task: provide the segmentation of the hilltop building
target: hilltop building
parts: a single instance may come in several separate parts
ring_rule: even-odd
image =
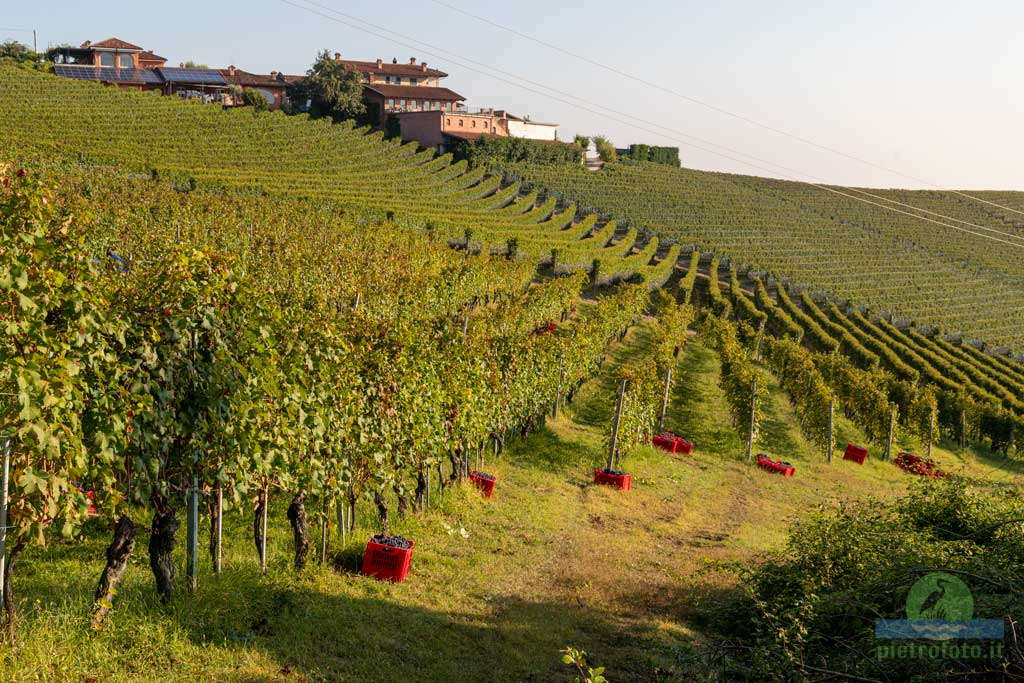
[[[382,128],[390,115],[398,118],[403,139],[419,141],[424,146],[445,150],[460,140],[473,140],[483,134],[545,140],[557,140],[557,124],[536,122],[527,117],[518,117],[501,110],[482,110],[472,113],[465,108],[465,97],[441,84],[448,74],[412,57],[404,64],[393,58],[389,63],[379,58],[374,61],[345,60],[337,51],[332,57],[360,75],[369,122]],[[57,75],[76,79],[93,80],[123,88],[159,91],[163,94],[220,103],[229,106],[240,104],[236,95],[240,89],[251,89],[261,93],[272,110],[285,106],[287,86],[303,79],[304,75],[289,75],[275,71],[265,74],[250,73],[232,65],[223,69],[168,67],[166,58],[115,37],[94,43],[87,41],[78,47],[58,47],[49,51]]]
[[[517,117],[503,110],[482,109],[476,112],[462,111],[407,111],[394,113],[400,124],[402,140],[415,140],[425,147],[435,148],[440,152],[448,151],[461,141],[473,141],[485,134],[500,137],[517,137],[547,141],[556,141],[558,124],[533,122],[527,117]]]

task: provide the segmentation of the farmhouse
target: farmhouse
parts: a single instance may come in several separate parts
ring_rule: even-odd
[[[472,141],[485,134],[500,137],[516,137],[552,141],[556,140],[558,124],[533,122],[527,117],[517,117],[503,110],[482,109],[476,112],[462,111],[406,111],[394,113],[399,122],[403,140],[415,140],[425,147],[435,148],[441,152],[447,151],[461,140]]]

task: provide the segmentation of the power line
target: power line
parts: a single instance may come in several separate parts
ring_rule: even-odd
[[[302,0],[307,4],[312,5],[328,12],[344,17],[350,21],[343,20],[289,0],[280,0],[286,4],[308,11],[322,17],[395,43],[402,45],[411,49],[422,50],[422,47],[414,46],[396,39],[392,36],[398,36],[403,39],[411,41],[421,46],[427,46],[428,50],[424,50],[427,54],[451,61],[461,67],[514,86],[532,93],[558,101],[568,105],[609,119],[653,134],[668,137],[664,132],[660,132],[619,119],[602,112],[594,110],[566,100],[561,97],[540,91],[506,79],[488,72],[459,62],[458,60],[464,60],[482,67],[511,77],[558,94],[599,108],[630,119],[654,126],[670,133],[694,140],[707,145],[724,149],[733,154],[737,154],[774,167],[785,170],[787,172],[814,178],[816,182],[805,181],[808,185],[856,200],[884,209],[930,222],[931,223],[976,236],[989,239],[1012,246],[1024,247],[1024,244],[1012,242],[989,235],[962,228],[958,226],[928,218],[876,202],[865,200],[849,194],[837,191],[832,187],[825,185],[825,181],[810,174],[750,155],[698,137],[645,120],[627,113],[621,112],[543,84],[485,65],[477,61],[424,42],[412,37],[404,35],[393,30],[380,26],[346,13],[320,4],[312,0]],[[862,194],[884,202],[894,203],[902,206],[934,215],[947,221],[963,223],[979,229],[984,230],[1015,239],[1024,239],[1024,237],[1011,233],[1003,232],[990,227],[982,226],[934,212],[922,209],[859,189],[843,187],[842,189]],[[773,174],[778,172],[715,150],[689,143],[693,147],[724,158]],[[371,26],[373,30],[349,22],[352,21]],[[385,35],[377,31],[382,31],[393,35]],[[458,59],[452,59],[451,55],[455,55]],[[429,50],[435,50],[440,52],[433,52]],[[662,89],[656,85],[656,89]]]
[[[678,92],[624,71],[615,67],[604,64],[584,55],[579,54],[557,45],[483,17],[441,0],[431,0],[432,2],[525,39],[615,74],[657,89],[684,100],[730,117],[848,159],[970,199],[1023,215],[1024,211],[972,196],[957,190],[949,190],[938,184],[885,166],[764,123],[697,98]]]

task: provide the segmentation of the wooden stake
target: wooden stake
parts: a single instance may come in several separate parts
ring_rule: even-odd
[[[670,367],[666,373],[662,400],[659,413],[658,428],[658,433],[663,432],[665,419],[670,395],[670,390],[672,379],[673,371]]]
[[[833,399],[829,405],[828,430],[828,434],[826,448],[826,452],[827,462],[832,463],[834,444],[834,413],[835,403]]]
[[[895,405],[891,405],[890,412],[890,418],[885,453],[885,460],[892,460],[892,450],[894,445],[894,441],[897,418],[897,409]]]
[[[756,420],[757,398],[757,378],[755,377],[752,383],[751,413],[748,437],[746,448],[746,455],[748,460],[753,460],[753,455],[754,443],[756,428],[755,422]]]
[[[216,492],[216,498],[215,502],[216,510],[216,516],[214,532],[215,538],[215,552],[213,560],[213,570],[215,574],[220,574],[222,569],[222,542],[223,520],[223,490],[219,485]]]
[[[261,522],[262,536],[260,546],[260,561],[261,573],[265,575],[267,571],[267,535],[269,499],[269,485],[265,484],[263,488],[263,504],[261,516]]]
[[[618,441],[618,434],[624,397],[627,385],[627,380],[623,379],[620,384],[612,430],[611,440],[608,457],[608,469],[612,469],[616,462],[616,457]]]

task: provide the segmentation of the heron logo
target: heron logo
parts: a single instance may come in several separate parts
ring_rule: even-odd
[[[942,641],[941,645],[920,643],[879,645],[876,649],[878,658],[998,658],[1002,657],[1003,619],[974,619],[974,599],[969,587],[962,579],[950,573],[936,572],[925,575],[911,587],[906,600],[906,619],[878,619],[875,623],[876,638],[885,640]],[[947,642],[954,640],[996,640],[985,648],[980,644],[955,644]]]

